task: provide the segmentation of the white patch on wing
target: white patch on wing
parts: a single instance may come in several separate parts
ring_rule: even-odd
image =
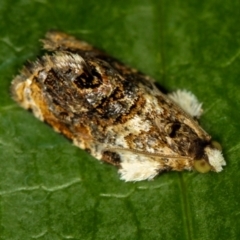
[[[195,95],[190,92],[186,90],[178,90],[174,92],[169,94],[168,93],[168,97],[184,110],[186,112],[193,117],[195,117],[199,118],[201,115],[203,111],[202,108],[202,103],[199,103],[199,102]]]
[[[210,165],[214,168],[216,172],[218,172],[222,171],[223,168],[221,167],[226,165],[226,163],[221,152],[219,150],[210,148],[211,147],[207,147],[206,146],[205,151],[208,157]]]
[[[127,127],[129,128],[129,132],[133,133],[134,134],[138,134],[142,131],[149,131],[150,127],[150,125],[149,121],[143,121],[142,118],[137,115],[135,116],[131,119],[130,118],[126,124],[126,128]]]
[[[125,138],[127,136],[130,134],[138,135],[139,134],[143,131],[149,131],[151,124],[148,120],[144,121],[138,116],[134,116],[133,118],[128,120],[127,122],[123,124],[119,124],[119,129],[118,131],[117,125],[108,127],[108,131],[109,135],[115,136],[117,132],[117,137],[113,139],[115,139],[114,145],[107,146],[110,148],[115,148],[117,147],[124,148],[128,149],[129,147],[127,142]],[[105,141],[108,142],[108,141],[109,140]]]

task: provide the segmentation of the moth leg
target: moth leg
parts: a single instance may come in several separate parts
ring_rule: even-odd
[[[125,182],[132,181],[152,180],[157,174],[167,169],[162,161],[157,161],[151,160],[150,161],[149,156],[145,156],[144,157],[145,153],[141,154],[138,154],[130,149],[106,149],[102,154],[102,160],[118,167],[119,168],[118,172],[120,173],[121,177],[120,176],[121,179],[127,181]]]
[[[126,182],[130,181],[134,181],[151,180],[152,179],[162,171],[164,170],[163,166],[158,162],[145,160],[146,161],[129,161],[123,160],[125,161],[121,162],[121,167],[119,170],[120,176],[121,174],[121,179],[126,181]]]
[[[202,108],[202,103],[199,102],[195,95],[190,92],[186,90],[178,90],[169,94],[168,93],[168,97],[184,110],[186,112],[191,116],[194,118],[200,118],[201,115],[203,111]]]

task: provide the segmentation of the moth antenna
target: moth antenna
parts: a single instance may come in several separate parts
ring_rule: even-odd
[[[121,148],[106,148],[103,150],[112,151],[126,151],[131,152],[136,154],[140,154],[145,156],[154,157],[165,158],[180,159],[184,158],[185,159],[191,159],[191,158],[186,156],[182,156],[178,157],[180,156],[167,155],[158,153],[154,153],[143,151],[133,149]]]

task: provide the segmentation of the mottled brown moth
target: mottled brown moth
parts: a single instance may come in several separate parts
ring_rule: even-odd
[[[201,105],[193,94],[184,90],[180,90],[168,95],[162,93],[155,85],[151,78],[132,68],[126,66],[114,58],[95,48],[86,42],[78,40],[72,36],[58,32],[48,32],[43,42],[44,46],[48,53],[34,62],[23,68],[21,72],[12,82],[11,90],[14,100],[20,104],[23,108],[31,110],[36,117],[52,126],[56,130],[72,140],[75,145],[87,151],[97,159],[110,163],[118,167],[121,178],[126,181],[139,181],[153,178],[159,173],[171,170],[178,171],[195,169],[201,172],[213,171],[220,172],[225,164],[219,144],[211,140],[210,136],[201,128],[197,120],[202,112]]]

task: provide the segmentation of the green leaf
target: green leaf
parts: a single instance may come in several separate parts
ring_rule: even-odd
[[[34,0],[1,0],[0,7],[0,177],[0,240],[12,239],[75,239],[186,239],[190,240],[215,239],[240,239],[240,190],[239,186],[240,124],[239,118],[240,100],[240,58],[239,1],[183,1],[172,0],[152,1],[116,1],[104,0],[100,1]],[[42,53],[39,41],[48,29],[56,29],[68,32],[99,47],[128,64],[152,76],[164,87],[170,91],[180,88],[191,90],[202,101],[205,110],[201,123],[205,130],[221,143],[227,165],[222,173],[199,174],[194,172],[166,173],[152,181],[145,181],[137,183],[126,183],[120,180],[116,169],[112,166],[100,163],[83,151],[73,146],[70,142],[14,103],[10,96],[9,89],[12,78],[27,60],[33,60]]]

